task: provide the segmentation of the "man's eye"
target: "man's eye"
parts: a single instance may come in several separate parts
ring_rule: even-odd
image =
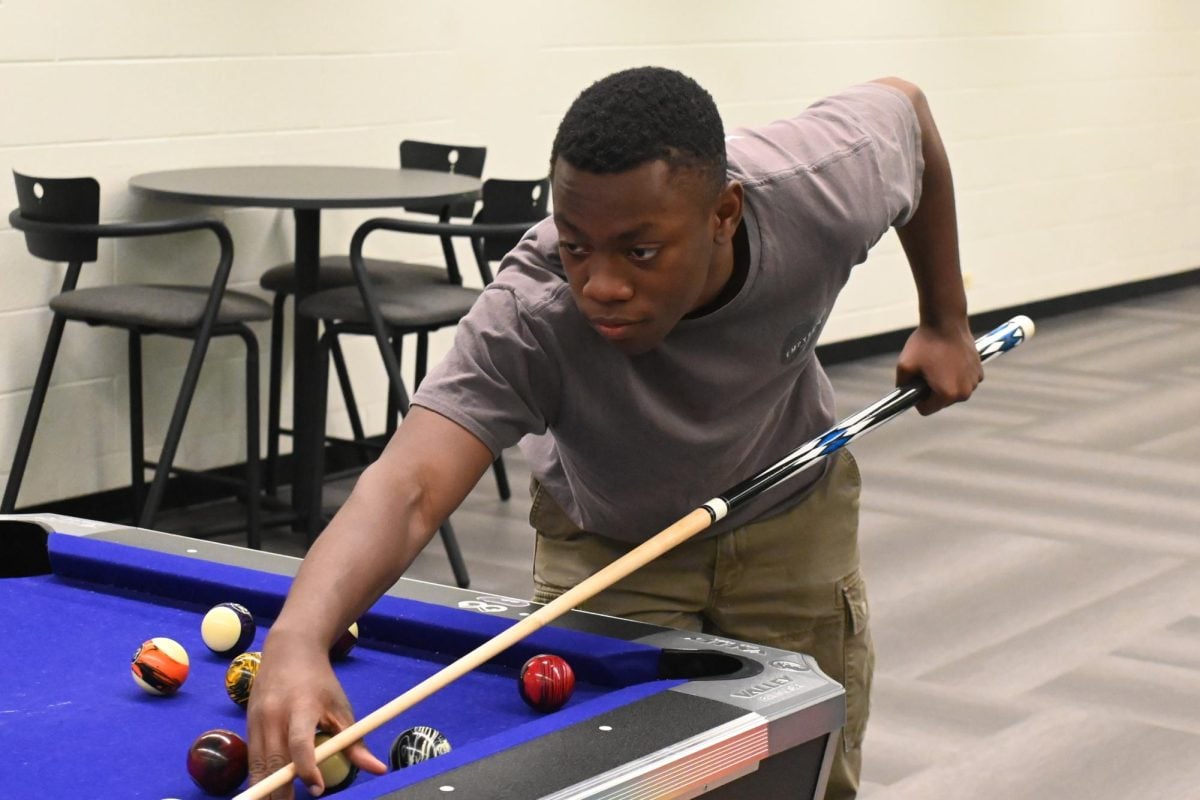
[[[660,251],[660,247],[634,247],[629,250],[630,258],[636,261],[647,261],[652,259],[657,256]]]
[[[568,255],[577,257],[581,255],[585,252],[585,248],[581,245],[560,240],[559,246],[562,251]]]

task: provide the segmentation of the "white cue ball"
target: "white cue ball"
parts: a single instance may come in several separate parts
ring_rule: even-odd
[[[236,603],[222,603],[209,610],[204,617],[201,624],[202,639],[208,648],[218,655],[231,656],[244,652],[251,644],[257,631],[253,617],[246,608]]]

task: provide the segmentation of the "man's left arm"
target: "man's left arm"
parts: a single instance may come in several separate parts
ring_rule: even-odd
[[[882,78],[874,82],[890,86],[904,93],[913,105],[919,121],[924,169],[919,205],[908,220],[897,232],[911,268],[918,294],[920,323],[903,348],[897,364],[896,377],[898,385],[918,376],[922,376],[932,389],[931,395],[916,406],[924,416],[968,398],[983,378],[983,370],[968,323],[966,296],[960,267],[954,191],[948,159],[924,93],[917,86],[897,78]]]

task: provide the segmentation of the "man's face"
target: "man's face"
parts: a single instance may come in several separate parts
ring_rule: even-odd
[[[730,278],[733,262],[732,233],[740,219],[741,193],[738,184],[730,184],[718,195],[696,170],[675,168],[658,159],[621,173],[599,174],[579,170],[560,158],[553,168],[554,219],[558,230],[561,257],[576,305],[599,334],[628,355],[644,353],[662,341],[684,315],[712,301]]]

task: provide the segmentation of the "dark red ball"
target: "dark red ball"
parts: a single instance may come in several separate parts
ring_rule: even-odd
[[[187,769],[194,782],[207,794],[217,796],[231,795],[248,777],[248,748],[246,742],[236,733],[223,729],[214,729],[202,733],[188,749]]]
[[[359,630],[357,622],[350,624],[347,630],[343,632],[333,644],[330,649],[330,656],[331,660],[336,660],[346,658],[357,643],[359,636]]]
[[[559,656],[547,654],[541,654],[528,659],[521,669],[518,685],[521,698],[533,708],[542,712],[551,712],[559,709],[571,698],[575,685],[575,678],[573,670],[567,662]]]

